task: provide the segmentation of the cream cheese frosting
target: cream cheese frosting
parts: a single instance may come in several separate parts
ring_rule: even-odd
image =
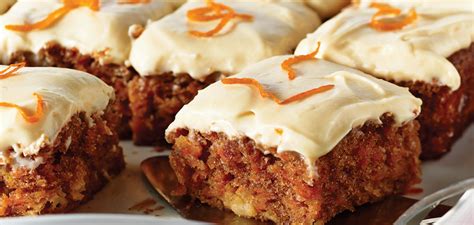
[[[116,0],[102,0],[100,10],[98,11],[93,11],[86,7],[80,7],[73,10],[63,17],[50,27],[42,30],[35,30],[28,32],[16,32],[5,29],[5,25],[16,24],[34,23],[43,19],[53,11],[63,6],[61,0],[19,0],[8,12],[0,17],[0,58],[4,63],[8,62],[11,54],[17,51],[31,51],[36,54],[48,41],[55,41],[66,47],[71,48],[76,47],[82,54],[92,54],[98,52],[107,52],[106,57],[100,59],[105,63],[115,63],[122,64],[127,60],[130,52],[131,42],[128,32],[129,27],[134,24],[140,24],[144,26],[148,21],[158,19],[172,11],[173,7],[171,3],[160,0],[151,0],[150,3],[142,4],[118,4]]]
[[[338,13],[339,11],[350,3],[350,0],[306,0],[306,3],[317,12],[320,17],[324,19],[327,18],[331,17]]]
[[[378,31],[370,27],[371,18],[377,10],[369,7],[370,1],[362,1],[360,7],[354,6],[346,9],[341,13],[325,23],[298,45],[295,54],[307,54],[315,49],[314,43],[321,41],[321,48],[316,57],[331,61],[358,69],[381,78],[398,82],[403,81],[421,81],[438,85],[446,85],[455,91],[460,85],[460,76],[453,64],[448,61],[447,57],[459,50],[468,47],[474,41],[474,3],[470,0],[459,0],[446,2],[421,0],[413,1],[388,1],[405,13],[413,7],[419,16],[416,21],[400,30],[394,31]]]
[[[256,79],[269,91],[280,99],[285,99],[308,90],[325,85],[334,85],[334,89],[285,105],[279,105],[269,98],[262,98],[256,89],[250,86],[238,84],[229,85],[217,82],[200,91],[196,97],[178,113],[175,120],[166,131],[167,135],[180,128],[186,128],[203,132],[222,132],[232,138],[247,136],[253,140],[259,145],[276,148],[278,153],[289,151],[294,151],[300,153],[311,167],[316,159],[328,153],[334,147],[354,128],[363,125],[366,121],[380,122],[380,117],[386,113],[392,114],[398,126],[414,119],[420,112],[421,101],[410,94],[407,88],[403,88],[361,72],[323,60],[309,60],[293,65],[298,74],[294,80],[289,80],[286,72],[282,70],[280,66],[282,62],[291,56],[287,55],[270,58],[248,67],[240,73],[231,77]]]
[[[247,65],[275,55],[288,54],[292,52],[300,40],[304,38],[306,34],[314,30],[320,23],[318,16],[301,1],[260,0],[256,1],[219,1],[233,8],[238,13],[249,14],[254,17],[252,21],[233,20],[216,36],[206,38],[191,36],[188,31],[193,30],[207,31],[212,29],[216,26],[216,22],[202,23],[188,22],[186,15],[188,10],[205,6],[204,0],[198,1],[189,1],[176,11],[160,20],[148,25],[143,33],[132,45],[130,60],[131,64],[142,76],[162,74],[168,72],[173,72],[174,74],[187,73],[193,78],[201,80],[214,72],[220,72],[224,74],[234,74],[240,71]]]
[[[64,126],[69,122],[70,118],[79,112],[85,112],[87,116],[97,113],[101,113],[107,106],[114,95],[113,89],[97,78],[86,73],[75,70],[48,67],[36,68],[31,67],[29,68],[23,68],[14,76],[4,79],[0,79],[0,102],[6,102],[16,104],[30,112],[35,112],[37,101],[33,94],[36,93],[42,96],[44,104],[44,114],[37,123],[26,122],[17,109],[4,107],[0,107],[0,153],[11,148],[14,150],[15,154],[26,157],[36,155],[41,147],[45,145],[54,143],[56,137]],[[0,70],[4,69],[4,66],[0,66]]]
[[[2,14],[6,12],[16,1],[17,0],[1,0],[0,3],[0,14]]]

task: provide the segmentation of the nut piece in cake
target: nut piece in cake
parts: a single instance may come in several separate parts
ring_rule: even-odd
[[[2,0],[0,3],[0,15],[6,12],[16,1],[17,0]]]
[[[352,1],[348,0],[333,0],[329,1],[325,0],[305,0],[307,5],[314,9],[322,19],[327,19],[337,14],[338,13],[346,6]]]

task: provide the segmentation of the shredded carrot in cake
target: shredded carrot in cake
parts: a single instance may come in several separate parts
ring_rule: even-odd
[[[252,78],[225,78],[220,81],[224,84],[240,84],[249,85],[254,87],[258,90],[260,95],[265,98],[269,98],[281,105],[285,105],[288,104],[305,99],[313,95],[331,90],[334,86],[335,85],[326,85],[316,88],[297,94],[286,99],[282,101],[277,97],[271,93],[266,91],[262,85],[256,80]]]
[[[84,6],[89,8],[95,11],[99,10],[100,4],[100,0],[63,0],[63,6],[57,9],[52,12],[44,19],[38,22],[32,24],[14,25],[6,25],[5,28],[9,30],[17,31],[22,32],[26,32],[34,30],[39,30],[48,28],[72,10],[76,8]]]
[[[10,65],[6,68],[0,71],[0,80],[2,79],[6,79],[10,77],[15,75],[17,71],[24,67],[27,64],[23,62],[22,63],[12,64]]]
[[[118,3],[121,4],[146,4],[150,2],[150,0],[119,0]]]
[[[316,50],[306,55],[300,55],[292,57],[287,59],[281,64],[281,68],[286,71],[288,72],[288,77],[291,81],[292,80],[296,78],[296,74],[295,70],[291,67],[292,65],[306,60],[314,59],[314,58],[318,52],[320,47],[320,41],[319,43],[318,41]]]
[[[414,22],[417,18],[417,14],[415,9],[410,9],[409,13],[403,19],[396,21],[387,21],[378,18],[383,17],[390,15],[397,16],[401,15],[401,10],[393,7],[387,4],[381,3],[372,3],[370,6],[379,10],[373,15],[371,19],[370,26],[375,29],[381,31],[390,31],[399,30],[408,25]]]
[[[0,107],[16,108],[20,113],[23,118],[28,122],[31,123],[35,123],[39,121],[43,115],[43,101],[42,96],[36,93],[33,93],[37,100],[36,112],[32,115],[28,115],[28,114],[24,109],[17,105],[12,103],[4,102],[0,102]]]
[[[240,14],[235,12],[235,10],[228,6],[220,3],[216,3],[211,0],[206,1],[207,6],[189,10],[187,13],[188,20],[198,22],[207,22],[211,21],[220,20],[216,27],[206,32],[197,31],[193,30],[189,31],[191,35],[199,37],[211,37],[215,35],[221,31],[231,20],[236,18],[249,21],[253,19],[253,16],[246,14]]]

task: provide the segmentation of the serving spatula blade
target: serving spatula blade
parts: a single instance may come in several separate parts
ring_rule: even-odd
[[[167,156],[159,156],[147,159],[141,163],[141,168],[149,183],[161,196],[168,203],[182,216],[187,219],[206,222],[222,224],[236,224],[249,225],[272,224],[270,223],[240,217],[230,212],[217,209],[193,200],[187,196],[176,196],[171,193],[178,188],[178,184],[177,179],[171,167]],[[371,204],[367,204],[357,208],[356,212],[345,212],[338,215],[327,224],[329,225],[354,225],[358,224],[371,225],[392,225],[402,213],[417,201],[412,199],[401,196],[393,196],[379,202]],[[442,215],[449,210],[450,207],[440,205],[430,213],[429,218],[436,217]]]

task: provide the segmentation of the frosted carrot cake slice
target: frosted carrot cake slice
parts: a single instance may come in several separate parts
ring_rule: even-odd
[[[122,0],[19,0],[8,12],[0,17],[0,63],[6,64],[26,61],[29,66],[47,66],[71,68],[85,71],[97,76],[116,89],[118,103],[117,109],[124,117],[118,129],[123,137],[129,134],[128,122],[129,114],[126,84],[134,74],[133,69],[129,69],[127,62],[131,46],[131,38],[141,31],[139,25],[144,26],[149,20],[156,20],[169,13],[173,10],[172,2],[159,0],[142,1]],[[130,25],[137,25],[130,29]]]
[[[20,68],[22,65],[14,65],[10,67],[0,66],[0,216],[13,216],[65,212],[92,198],[93,194],[98,191],[114,176],[124,168],[123,156],[116,131],[118,116],[113,110],[114,98],[114,90],[99,79],[89,74],[75,70],[43,67],[39,68],[30,67]]]
[[[223,209],[228,209],[241,216],[273,221],[279,224],[323,224],[338,213],[366,203],[379,200],[389,195],[402,193],[413,184],[420,181],[419,159],[420,147],[416,117],[420,111],[421,100],[416,98],[406,89],[349,68],[321,60],[311,59],[313,55],[297,56],[286,55],[273,57],[248,67],[240,73],[213,84],[201,91],[188,105],[184,106],[166,132],[168,142],[174,144],[169,160],[182,186],[180,194],[188,194],[204,203]]]
[[[299,44],[295,54],[307,54],[315,49],[314,42],[321,41],[321,48],[317,57],[355,68],[384,79],[409,88],[412,93],[423,100],[423,109],[419,119],[421,125],[420,132],[422,147],[422,158],[437,158],[449,151],[453,144],[474,119],[474,38],[474,11],[473,2],[469,0],[439,1],[417,0],[413,1],[385,1],[374,3],[363,1],[349,8],[325,23]]]
[[[188,1],[175,12],[156,22],[149,24],[141,35],[133,43],[130,59],[131,65],[141,74],[131,81],[129,87],[129,95],[132,114],[131,126],[133,131],[133,139],[136,144],[156,144],[164,141],[164,130],[172,122],[177,111],[197,94],[198,90],[219,79],[220,77],[237,73],[246,66],[272,56],[291,53],[295,48],[298,42],[319,25],[319,17],[301,1]]]

